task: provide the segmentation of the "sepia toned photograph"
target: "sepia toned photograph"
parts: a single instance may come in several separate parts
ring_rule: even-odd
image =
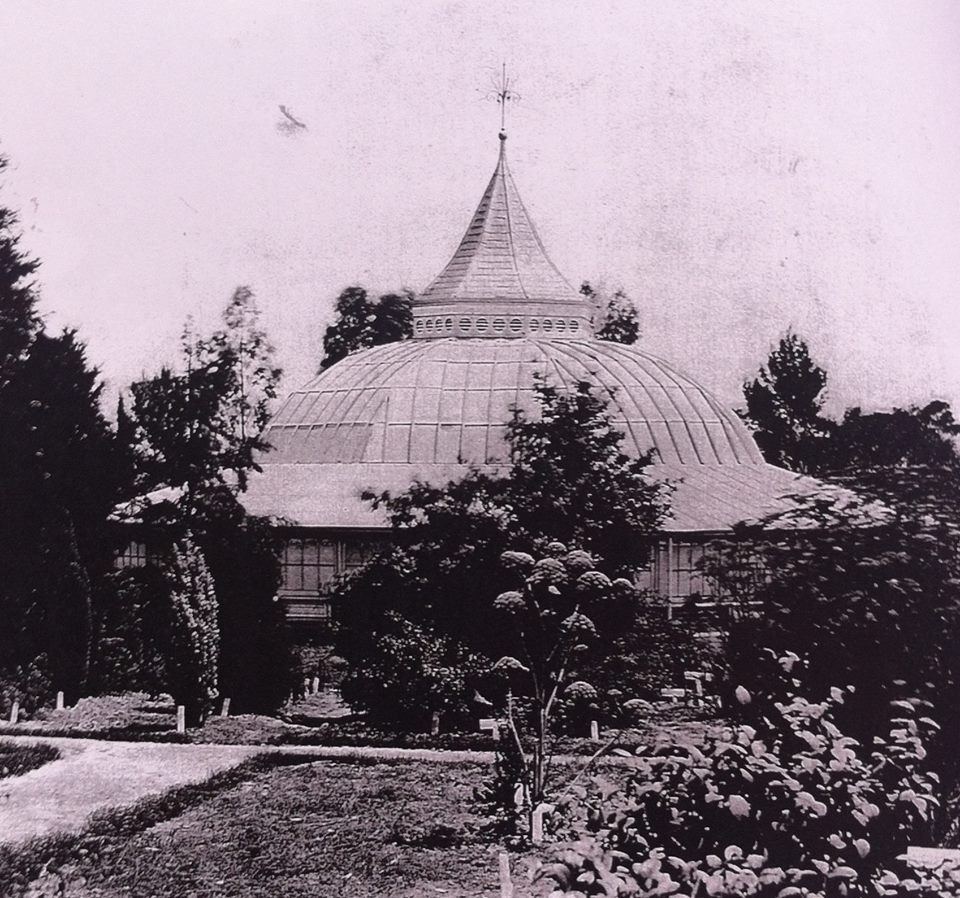
[[[26,0],[0,5],[0,898],[960,898],[960,419],[960,4],[955,0],[608,0],[593,2],[246,0]]]

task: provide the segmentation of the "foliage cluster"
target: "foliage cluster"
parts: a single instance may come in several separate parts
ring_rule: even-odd
[[[632,700],[617,689],[608,690],[602,698],[595,685],[583,679],[582,661],[601,640],[598,623],[610,618],[609,605],[632,605],[638,600],[635,586],[624,577],[613,580],[596,568],[596,560],[588,553],[556,541],[546,544],[544,555],[539,560],[524,552],[506,551],[500,561],[514,574],[516,588],[501,593],[492,604],[516,647],[515,654],[503,655],[490,669],[504,680],[507,694],[505,703],[508,735],[513,744],[506,757],[519,761],[519,781],[530,816],[546,798],[550,780],[556,714],[562,701],[573,716],[599,716],[601,701],[614,705],[614,716],[620,717],[631,708]]]
[[[349,670],[341,685],[341,694],[355,709],[373,712],[376,717],[404,728],[425,729],[431,725],[433,713],[443,712],[445,728],[470,719],[473,706],[469,700],[485,672],[485,659],[470,652],[461,645],[429,628],[417,625],[394,612],[386,613],[362,667]]]
[[[167,667],[168,684],[174,697],[185,705],[189,723],[201,723],[211,712],[218,694],[220,643],[217,598],[213,580],[201,551],[191,542],[184,541],[172,547],[169,566],[163,571],[167,581],[171,614],[168,632],[170,662]]]
[[[517,409],[507,429],[511,465],[501,477],[476,470],[442,488],[417,482],[402,495],[371,497],[389,511],[395,543],[354,576],[342,583],[334,595],[337,649],[351,665],[350,696],[367,680],[367,706],[375,713],[371,702],[381,679],[378,642],[388,621],[399,615],[422,630],[428,630],[461,653],[497,658],[514,650],[514,642],[490,610],[489,597],[514,587],[513,575],[500,564],[504,551],[540,553],[551,540],[579,547],[604,559],[613,576],[629,576],[646,562],[648,547],[667,510],[664,489],[645,474],[650,458],[631,458],[620,449],[623,437],[610,418],[605,399],[585,382],[566,392],[542,382],[535,386],[540,415],[531,416]],[[625,633],[634,619],[626,612],[618,624]],[[393,700],[384,702],[383,712],[392,714]],[[452,655],[444,657],[445,666],[457,667]]]
[[[808,344],[798,335],[789,330],[772,351],[756,377],[743,385],[745,408],[739,412],[751,428],[760,449],[767,461],[801,473],[827,475],[880,468],[909,467],[949,467],[958,470],[956,440],[960,429],[948,404],[936,399],[924,405],[865,413],[859,406],[847,409],[839,421],[826,416],[824,408],[827,397],[827,372],[813,361]]]
[[[223,326],[207,337],[197,336],[189,319],[181,340],[183,363],[181,372],[165,367],[155,376],[131,384],[132,405],[130,417],[123,429],[129,433],[136,466],[133,479],[138,490],[144,493],[158,486],[180,487],[193,499],[210,487],[228,485],[244,490],[249,470],[259,470],[255,457],[269,448],[263,436],[281,372],[272,362],[273,349],[259,323],[259,315],[254,294],[248,286],[237,287],[223,312]]]
[[[585,297],[590,306],[594,335],[601,340],[628,345],[636,343],[640,336],[639,317],[638,310],[622,288],[608,295],[592,286],[590,282],[583,281],[579,292]]]
[[[333,323],[327,327],[323,340],[324,353],[319,368],[321,372],[350,355],[361,350],[407,339],[413,336],[412,292],[406,289],[384,294],[373,300],[365,288],[358,286],[344,288],[335,301]],[[634,344],[639,337],[639,317],[636,307],[621,288],[609,296],[585,281],[579,290],[590,306],[595,335],[602,340],[624,344]]]
[[[944,726],[931,741],[931,749],[949,796],[955,795],[960,777],[960,674],[955,647],[960,636],[960,522],[945,507],[958,492],[958,482],[951,472],[876,471],[860,481],[862,495],[886,500],[886,519],[868,524],[825,500],[799,503],[796,514],[812,525],[773,540],[747,528],[720,546],[713,574],[722,598],[746,611],[730,623],[726,653],[733,680],[754,691],[767,689],[768,672],[756,660],[760,645],[778,652],[795,651],[810,662],[809,683],[821,691],[836,681],[856,686],[856,693],[839,712],[844,727],[860,738],[876,732],[890,702],[907,692],[933,702],[933,714]],[[752,580],[728,576],[742,556],[760,557],[768,576]],[[956,841],[956,814],[950,811],[939,820],[938,836]]]
[[[916,894],[919,886],[912,873],[897,860],[910,843],[928,838],[938,790],[936,776],[926,771],[924,739],[936,726],[913,701],[894,702],[887,736],[862,742],[845,734],[838,724],[836,712],[855,691],[833,687],[821,702],[802,698],[798,656],[790,654],[777,659],[784,672],[779,696],[759,701],[741,686],[736,693],[743,706],[753,705],[752,722],[729,728],[700,747],[674,746],[639,750],[629,776],[622,787],[600,782],[572,789],[568,807],[572,840],[542,872],[557,881],[557,894],[580,895],[776,896],[859,896]]]
[[[413,333],[413,320],[411,304],[413,295],[409,290],[384,294],[376,300],[371,299],[365,289],[357,285],[343,290],[335,302],[335,321],[326,329],[323,340],[324,354],[320,364],[320,372],[351,354],[363,349],[411,338]]]

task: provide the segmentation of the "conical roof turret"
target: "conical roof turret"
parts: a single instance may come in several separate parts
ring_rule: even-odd
[[[549,258],[522,200],[506,161],[506,134],[501,130],[499,155],[496,168],[456,252],[443,270],[414,302],[414,337],[422,338],[455,336],[501,338],[507,337],[582,338],[590,335],[589,311],[584,298],[566,281]]]

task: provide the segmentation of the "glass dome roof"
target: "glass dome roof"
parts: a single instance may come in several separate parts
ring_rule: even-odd
[[[746,425],[693,380],[637,348],[593,339],[588,306],[549,260],[507,167],[503,133],[496,170],[449,264],[413,303],[414,339],[368,349],[343,359],[286,398],[265,434],[274,449],[262,458],[262,473],[252,477],[243,501],[251,513],[268,515],[305,528],[380,529],[387,525],[383,510],[374,510],[361,497],[364,490],[402,492],[416,479],[440,485],[463,475],[470,464],[501,471],[508,460],[505,431],[513,407],[535,412],[534,385],[537,373],[554,386],[569,388],[586,380],[608,395],[612,416],[625,435],[624,450],[635,455],[655,450],[651,474],[675,485],[666,531],[713,532],[783,509],[786,495],[820,486],[764,462]]]
[[[593,340],[473,339],[450,338],[397,343],[366,350],[339,362],[288,397],[273,420],[267,438],[274,448],[267,460],[271,463],[305,464],[372,463],[424,465],[495,464],[508,460],[503,431],[512,406],[533,410],[535,373],[558,386],[569,387],[584,379],[609,395],[612,413],[625,434],[625,450],[634,455],[655,448],[657,462],[685,465],[763,465],[756,443],[742,422],[695,382],[663,362],[633,347]]]

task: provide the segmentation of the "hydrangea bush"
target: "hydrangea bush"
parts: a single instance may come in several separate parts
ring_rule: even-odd
[[[550,748],[557,714],[562,705],[591,709],[601,699],[597,689],[578,672],[579,661],[599,637],[596,623],[590,613],[604,604],[638,597],[634,585],[625,579],[613,579],[596,569],[597,562],[590,554],[555,541],[546,544],[541,559],[523,552],[509,551],[502,553],[502,563],[516,578],[516,588],[500,594],[493,603],[511,632],[518,650],[517,655],[502,656],[491,669],[505,681],[506,693],[508,751],[512,753],[529,815],[546,799],[550,772]]]
[[[784,693],[759,711],[755,723],[733,726],[703,744],[638,750],[622,787],[600,782],[572,790],[566,805],[569,841],[541,874],[556,882],[555,895],[582,896],[608,895],[745,896],[791,898],[803,896],[952,895],[960,894],[960,870],[945,867],[919,874],[899,860],[909,844],[926,843],[938,790],[937,777],[925,771],[924,739],[938,726],[909,701],[895,701],[888,734],[866,746],[842,733],[835,723],[836,712],[851,693],[846,689],[832,688],[829,696],[816,703],[800,696],[796,656],[785,656]],[[755,698],[741,686],[736,699],[750,706]]]

